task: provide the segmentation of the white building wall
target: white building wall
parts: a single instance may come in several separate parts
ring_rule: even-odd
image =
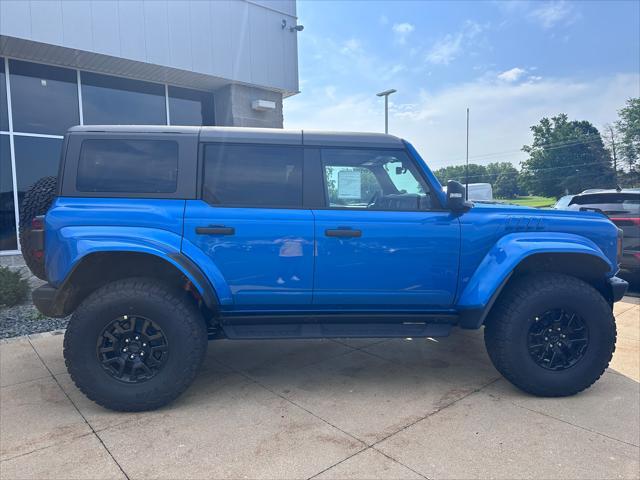
[[[297,53],[297,33],[288,29],[296,23],[295,0],[9,0],[0,0],[0,35],[38,42],[194,72],[283,92],[285,96],[298,91]],[[282,28],[283,19],[287,28]]]

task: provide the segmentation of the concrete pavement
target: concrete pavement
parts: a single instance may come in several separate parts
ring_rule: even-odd
[[[48,333],[0,342],[0,475],[1,479],[44,478],[310,478],[335,479],[360,478],[401,479],[428,478],[639,478],[640,474],[640,308],[637,298],[616,304],[618,344],[611,367],[599,382],[582,394],[566,399],[539,399],[522,393],[503,380],[488,361],[480,331],[458,331],[450,337],[434,340],[219,341],[210,343],[207,362],[193,386],[173,404],[155,412],[132,414],[109,412],[86,399],[71,382],[62,359],[62,335]]]

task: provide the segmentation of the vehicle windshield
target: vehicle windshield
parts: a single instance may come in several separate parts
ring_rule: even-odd
[[[572,195],[567,195],[560,198],[555,205],[556,210],[557,209],[565,208],[570,205],[569,204],[571,201],[573,197]]]

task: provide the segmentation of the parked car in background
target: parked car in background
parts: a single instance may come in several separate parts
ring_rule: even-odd
[[[568,195],[561,198],[554,208],[572,210],[583,210],[600,212],[608,216],[612,222],[622,229],[624,234],[623,243],[623,250],[621,262],[621,268],[635,274],[640,273],[640,189],[622,189],[618,190],[590,189],[576,195]]]

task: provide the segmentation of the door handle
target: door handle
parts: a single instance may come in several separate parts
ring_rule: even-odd
[[[325,235],[329,237],[348,237],[352,238],[357,237],[361,237],[363,231],[354,229],[346,228],[340,228],[336,229],[325,229]]]
[[[196,234],[203,235],[235,235],[235,228],[231,227],[228,227],[220,225],[211,225],[213,226],[200,227],[196,227]]]

